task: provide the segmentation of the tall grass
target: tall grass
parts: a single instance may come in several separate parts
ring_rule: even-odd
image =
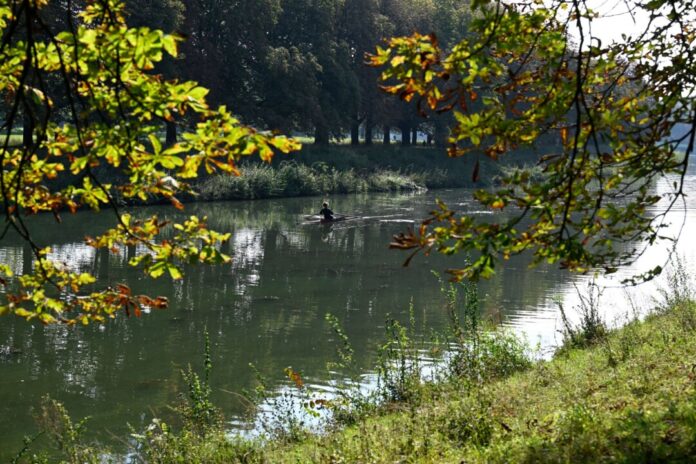
[[[448,361],[445,373],[448,380],[468,384],[473,388],[481,384],[495,379],[507,377],[518,371],[528,369],[532,365],[528,346],[525,341],[506,329],[494,326],[490,321],[482,320],[477,286],[471,282],[454,283],[441,281],[441,291],[447,295],[447,311],[450,319],[449,332],[450,336]]]
[[[352,169],[342,171],[321,163],[310,166],[299,163],[285,161],[276,167],[268,165],[248,165],[241,168],[242,175],[237,177],[229,176],[215,176],[205,179],[198,187],[200,199],[205,201],[218,200],[251,199],[298,196],[306,196],[337,193],[358,193],[370,191],[406,191],[424,189],[423,185],[418,183],[416,176],[394,171],[376,171],[368,173],[362,173]]]

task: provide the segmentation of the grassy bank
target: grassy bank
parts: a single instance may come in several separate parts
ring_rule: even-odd
[[[696,454],[696,375],[694,371],[696,352],[696,309],[690,292],[682,287],[663,294],[663,301],[644,321],[632,320],[621,329],[611,332],[592,330],[593,335],[583,339],[577,329],[568,338],[568,345],[550,361],[539,362],[526,371],[493,381],[471,382],[471,377],[455,377],[438,384],[425,384],[416,389],[408,402],[391,404],[376,415],[338,432],[290,446],[266,448],[260,456],[264,462],[479,462],[483,463],[566,462],[690,462]]]
[[[361,193],[371,191],[382,192],[422,190],[427,188],[422,176],[395,171],[383,170],[361,173],[353,169],[338,170],[324,166],[309,166],[292,162],[285,162],[276,167],[267,165],[248,165],[241,168],[242,176],[214,176],[206,179],[198,185],[198,199],[205,201],[305,196],[328,194]]]
[[[414,339],[410,328],[394,322],[387,323],[387,340],[379,350],[380,383],[375,396],[367,401],[348,386],[339,397],[324,401],[304,390],[299,373],[287,372],[306,413],[321,407],[333,409],[334,417],[325,434],[315,435],[306,430],[308,426],[287,410],[279,410],[271,441],[232,440],[226,433],[218,412],[208,400],[207,370],[202,379],[188,371],[189,398],[178,408],[184,421],[177,431],[156,419],[148,429],[135,435],[137,443],[133,454],[146,462],[334,463],[365,462],[495,462],[690,462],[696,452],[696,304],[684,277],[672,279],[673,286],[644,320],[632,319],[617,331],[597,330],[600,320],[583,317],[581,325],[566,331],[566,346],[550,360],[530,363],[517,339],[504,332],[485,332],[466,308],[463,315],[451,312],[454,324],[446,345],[451,353],[435,382],[424,379],[416,356],[422,348]],[[55,404],[43,410],[49,424],[47,434],[57,438],[67,462],[104,461],[104,452],[80,444],[76,429]],[[351,362],[351,349],[339,327],[334,326],[339,344],[339,368],[347,368]],[[18,462],[40,462],[23,457]]]
[[[380,144],[367,147],[363,146],[337,145],[324,147],[311,145],[304,146],[300,152],[287,156],[279,156],[274,159],[274,163],[281,163],[289,158],[302,165],[323,167],[343,171],[352,170],[362,174],[377,171],[398,172],[408,174],[428,188],[466,187],[473,185],[472,177],[476,156],[471,156],[455,159],[448,157],[444,148],[429,146],[408,146],[392,145],[386,146]],[[498,172],[496,164],[483,161],[481,172],[481,183],[487,183]]]
[[[552,361],[539,363],[528,371],[498,382],[486,383],[475,388],[455,381],[423,388],[413,404],[396,406],[397,411],[369,419],[344,431],[294,446],[269,450],[263,457],[269,462],[479,462],[484,463],[567,462],[691,462],[696,453],[696,378],[694,374],[696,314],[693,304],[673,307],[667,313],[653,316],[644,322],[633,322],[590,348],[569,350]]]
[[[201,179],[197,187],[200,194],[197,198],[204,201],[217,200],[248,199],[363,192],[372,191],[380,192],[479,186],[492,183],[500,168],[498,164],[482,160],[479,182],[473,183],[475,158],[449,159],[443,149],[431,147],[409,147],[376,145],[371,147],[333,146],[322,147],[309,145],[304,147],[298,154],[276,156],[271,164],[264,164],[254,161],[241,162],[242,177],[216,176]],[[523,163],[521,157],[516,163]]]

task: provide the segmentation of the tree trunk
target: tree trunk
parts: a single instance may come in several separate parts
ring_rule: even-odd
[[[329,131],[325,126],[321,125],[317,125],[315,131],[315,145],[328,145],[329,141]]]
[[[443,121],[439,120],[435,120],[434,135],[433,137],[436,147],[441,148],[446,147],[448,135],[448,129],[446,125]]]
[[[353,120],[351,126],[351,145],[359,145],[360,141],[359,138],[359,134],[360,124],[359,120]]]
[[[165,145],[168,147],[174,145],[177,141],[177,129],[176,124],[172,121],[166,121],[166,138]]]
[[[410,144],[410,139],[411,131],[410,126],[406,124],[402,124],[401,126],[400,124],[401,136],[401,145],[404,146],[409,146]]]
[[[366,119],[365,126],[365,145],[370,146],[372,145],[373,139],[372,141],[373,135],[373,126],[371,121],[369,117]]]
[[[391,135],[391,133],[390,135],[391,130],[390,126],[386,125],[383,128],[383,144],[386,145],[390,145],[391,141],[390,139]]]

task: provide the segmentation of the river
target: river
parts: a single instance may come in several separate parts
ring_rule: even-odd
[[[441,328],[446,324],[443,296],[432,270],[443,271],[463,257],[420,256],[408,267],[402,267],[406,254],[388,249],[389,238],[425,217],[438,197],[461,211],[478,214],[468,190],[460,189],[413,194],[373,194],[330,197],[332,210],[359,215],[364,219],[326,226],[302,224],[301,217],[319,210],[322,198],[299,198],[187,205],[185,213],[207,216],[212,228],[234,234],[225,251],[234,256],[231,265],[187,268],[183,280],[151,280],[126,265],[133,250],[116,253],[98,252],[82,244],[80,237],[98,234],[111,224],[112,215],[83,212],[65,218],[59,226],[49,215],[32,218],[30,222],[37,243],[53,248],[53,254],[77,270],[93,272],[103,282],[124,282],[136,292],[168,296],[171,308],[129,318],[121,316],[103,326],[75,327],[43,327],[7,317],[0,320],[0,461],[12,456],[22,447],[22,437],[36,432],[32,412],[45,394],[64,402],[74,419],[90,415],[88,436],[119,448],[118,437],[128,437],[128,423],[137,430],[148,424],[153,415],[170,414],[166,406],[175,403],[185,388],[179,371],[189,364],[201,370],[205,328],[210,332],[214,400],[229,418],[240,414],[244,407],[235,393],[254,385],[251,362],[277,386],[284,380],[283,368],[290,366],[302,372],[306,382],[327,387],[326,362],[334,360],[334,342],[324,317],[329,312],[338,318],[355,347],[357,363],[367,371],[374,365],[376,348],[383,339],[385,321],[389,316],[406,321],[411,302],[423,331]],[[498,270],[494,278],[479,285],[482,315],[522,333],[544,353],[561,341],[557,300],[572,308],[577,302],[576,285],[583,290],[589,277],[575,275],[547,266],[528,269],[529,257],[515,257]],[[619,279],[666,258],[665,247],[658,247],[647,253],[635,267],[620,270],[619,278],[599,280],[608,287],[602,298],[603,313],[610,323],[620,323],[628,308],[627,294],[642,307],[648,305],[661,281],[627,290],[618,287]],[[0,245],[0,260],[20,273],[30,266],[30,252],[17,238],[6,237]],[[686,225],[678,252],[689,262],[694,262],[694,204],[689,201],[686,208]],[[136,214],[156,213],[173,219],[172,208],[154,207],[139,209]],[[675,234],[685,217],[683,208],[671,215]],[[696,176],[692,172],[686,180],[689,187],[696,187]]]

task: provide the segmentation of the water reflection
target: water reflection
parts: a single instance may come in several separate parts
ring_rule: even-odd
[[[412,300],[420,325],[438,329],[446,323],[443,298],[431,269],[442,270],[454,264],[441,256],[417,259],[409,269],[401,266],[405,255],[387,249],[391,236],[426,216],[437,196],[463,210],[473,209],[465,190],[451,190],[418,195],[358,195],[331,198],[333,210],[358,215],[365,219],[326,226],[302,224],[301,217],[315,210],[317,199],[290,199],[249,202],[199,204],[188,206],[186,213],[207,216],[212,228],[234,234],[224,251],[234,257],[230,266],[187,268],[185,278],[176,282],[167,279],[151,280],[126,266],[129,259],[142,250],[126,249],[114,254],[85,247],[76,238],[100,233],[108,227],[108,216],[87,213],[65,218],[61,227],[55,227],[51,216],[34,217],[30,225],[38,244],[53,247],[52,255],[78,271],[90,271],[99,277],[101,284],[125,283],[137,292],[168,296],[171,309],[153,312],[139,319],[120,318],[104,326],[70,329],[63,327],[37,327],[5,317],[0,324],[0,460],[21,447],[22,436],[34,430],[30,412],[46,393],[64,402],[75,418],[92,414],[90,429],[99,432],[100,439],[111,441],[109,433],[126,436],[128,422],[137,428],[149,420],[150,413],[167,414],[165,406],[176,401],[182,388],[179,370],[189,364],[201,367],[204,327],[210,332],[214,366],[214,398],[228,415],[240,412],[241,404],[225,390],[238,392],[251,386],[253,375],[247,364],[253,363],[270,378],[280,381],[286,366],[293,366],[318,385],[327,385],[326,362],[332,359],[334,348],[324,320],[325,313],[337,315],[356,349],[356,360],[366,369],[373,365],[375,348],[382,339],[385,319],[390,315],[404,320]],[[550,346],[556,341],[558,324],[555,300],[562,297],[571,308],[575,299],[573,283],[586,279],[542,267],[528,270],[529,257],[515,258],[499,269],[494,279],[479,286],[483,313],[527,333],[531,342]],[[7,237],[0,246],[0,259],[19,274],[31,268],[31,252],[15,237]],[[135,214],[156,213],[169,219],[177,219],[170,209],[150,208]],[[656,250],[644,258],[650,262],[660,259],[665,251]],[[624,294],[608,296],[619,307],[623,307]],[[688,258],[693,258],[694,248],[686,245]]]

